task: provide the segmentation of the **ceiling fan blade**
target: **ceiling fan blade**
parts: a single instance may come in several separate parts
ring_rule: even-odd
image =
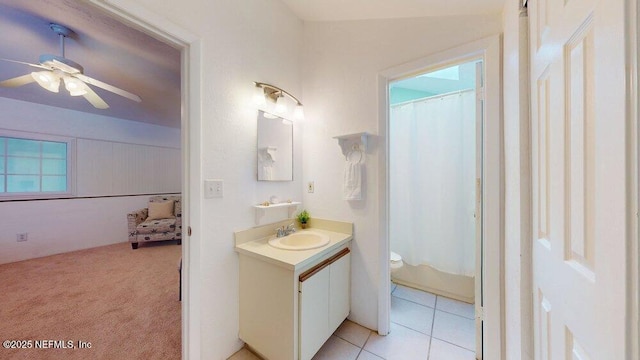
[[[1,87],[16,87],[28,84],[36,81],[31,74],[27,74],[22,76],[21,76],[2,81],[0,84]]]
[[[73,74],[71,75],[87,83],[103,89],[119,95],[134,101],[138,102],[142,101],[140,97],[136,95],[126,91],[92,78],[87,76],[83,74]]]
[[[51,68],[42,65],[29,63],[20,61],[13,60],[2,58],[0,58],[0,60],[10,62],[26,65],[37,68],[51,70]]]
[[[85,86],[87,92],[85,94],[81,95],[96,108],[101,109],[105,109],[109,108],[109,105],[92,90],[89,86]]]

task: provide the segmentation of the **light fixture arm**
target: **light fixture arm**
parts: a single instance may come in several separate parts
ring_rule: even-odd
[[[263,88],[265,91],[265,95],[275,100],[282,95],[287,95],[297,103],[297,105],[302,106],[303,104],[294,96],[288,92],[276,86],[270,84],[259,82],[254,82],[255,86]]]

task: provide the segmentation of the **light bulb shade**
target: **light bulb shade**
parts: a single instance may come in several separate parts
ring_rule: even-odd
[[[55,93],[59,93],[60,82],[60,78],[52,72],[48,71],[42,71],[38,72],[32,72],[31,75],[36,82],[42,87],[47,90]]]
[[[294,118],[297,120],[303,120],[304,118],[304,111],[303,106],[302,104],[298,104],[295,108],[294,113]]]
[[[286,100],[283,95],[280,95],[277,99],[274,111],[278,114],[285,114],[287,111],[287,107],[285,102]]]
[[[65,87],[69,92],[71,96],[78,96],[85,95],[87,92],[85,83],[78,79],[72,77],[66,76],[63,78],[65,85]]]
[[[266,105],[266,98],[264,93],[264,89],[260,86],[256,85],[254,88],[253,100],[256,106],[262,106]]]

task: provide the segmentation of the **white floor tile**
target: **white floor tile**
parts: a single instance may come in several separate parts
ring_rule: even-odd
[[[475,347],[475,320],[470,319],[437,310],[435,313],[433,332],[432,337],[443,340],[465,348],[472,351]]]
[[[424,334],[407,328],[397,324],[391,323],[390,327],[391,333],[386,336],[381,336],[376,333],[372,333],[363,349],[387,360],[424,360],[427,358],[429,343],[429,336]]]
[[[369,352],[363,350],[358,357],[357,360],[384,360],[384,359],[380,357]]]
[[[436,309],[462,316],[470,319],[474,319],[475,312],[474,305],[456,300],[447,298],[446,297],[438,296],[437,298]]]
[[[393,293],[393,297],[394,296],[410,301],[426,306],[434,308],[435,307],[436,297],[434,294],[429,293],[401,285],[397,285],[397,287]]]
[[[433,338],[431,342],[430,354],[429,355],[429,360],[476,360],[475,352],[459,347],[437,339]]]
[[[370,330],[355,323],[348,320],[345,320],[335,332],[334,335],[355,345],[361,347],[363,347],[371,332]]]
[[[255,355],[245,348],[244,348],[232,355],[228,360],[260,360],[260,358]]]
[[[327,341],[316,354],[311,360],[334,360],[338,359],[345,360],[356,360],[361,350],[360,348],[346,341],[335,336],[331,336]]]
[[[391,299],[391,321],[417,331],[429,335],[431,332],[434,313],[434,309],[416,303],[392,296]]]

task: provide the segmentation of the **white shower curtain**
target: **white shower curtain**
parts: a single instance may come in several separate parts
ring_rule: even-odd
[[[391,250],[401,255],[406,263],[414,266],[424,264],[448,273],[470,276],[475,275],[475,180],[476,176],[475,143],[475,90],[470,90],[457,93],[391,106],[390,121],[390,239]]]

